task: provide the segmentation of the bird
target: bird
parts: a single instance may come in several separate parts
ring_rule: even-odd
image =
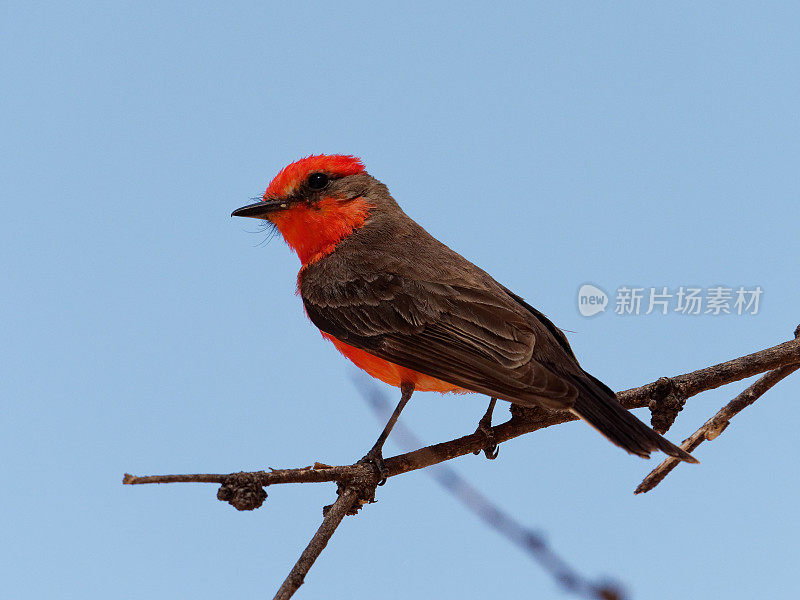
[[[627,452],[646,458],[657,449],[686,462],[699,462],[687,452],[664,438],[622,407],[612,389],[581,367],[564,333],[536,308],[436,238],[404,213],[385,185],[370,175],[359,157],[340,154],[309,155],[284,167],[271,181],[260,200],[232,211],[232,216],[260,219],[276,229],[302,262],[296,285],[308,318],[340,352],[362,370],[384,383],[400,388],[401,400],[375,444],[362,460],[374,464],[385,481],[382,447],[413,391],[472,392],[488,395],[491,403],[478,428],[486,431],[497,398],[523,407],[568,410]]]

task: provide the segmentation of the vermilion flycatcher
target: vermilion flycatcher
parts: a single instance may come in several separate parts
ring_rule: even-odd
[[[658,434],[622,407],[611,389],[581,368],[564,334],[538,310],[435,238],[403,212],[384,185],[368,174],[356,156],[323,155],[306,157],[285,167],[270,183],[262,200],[234,211],[231,215],[269,220],[278,230],[302,262],[297,285],[309,318],[343,355],[374,377],[401,389],[401,402],[367,458],[382,468],[381,446],[413,391],[476,392],[491,396],[490,412],[496,397],[522,406],[569,410],[593,426],[609,440],[629,452],[646,458],[655,449],[689,462],[698,462],[690,455]]]

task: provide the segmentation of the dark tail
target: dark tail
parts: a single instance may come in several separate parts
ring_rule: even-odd
[[[651,451],[660,450],[671,456],[690,463],[699,463],[695,458],[657,433],[621,406],[612,390],[596,378],[584,372],[586,377],[575,377],[570,379],[579,388],[579,395],[572,408],[573,412],[592,426],[613,443],[631,453],[648,459]]]

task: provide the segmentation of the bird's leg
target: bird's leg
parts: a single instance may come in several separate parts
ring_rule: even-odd
[[[494,436],[491,429],[492,423],[492,415],[496,402],[496,398],[491,398],[486,412],[479,422],[476,431],[481,433],[486,437],[486,442],[483,451],[487,459],[492,460],[497,458],[499,451],[498,445],[494,441]],[[474,454],[479,454],[481,450],[476,450]]]
[[[412,383],[402,383],[400,388],[401,390],[401,398],[384,429],[371,449],[359,462],[373,464],[379,472],[381,479],[378,485],[383,485],[386,481],[388,473],[382,455],[382,448],[402,411],[410,399],[416,386]]]

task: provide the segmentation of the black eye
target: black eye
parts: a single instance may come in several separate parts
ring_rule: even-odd
[[[326,187],[329,181],[329,177],[323,173],[312,173],[308,178],[308,186],[313,190],[320,190]]]

